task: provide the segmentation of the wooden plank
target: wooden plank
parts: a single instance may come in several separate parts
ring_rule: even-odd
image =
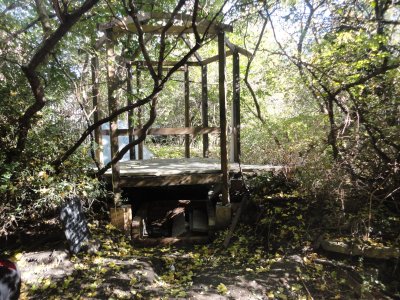
[[[143,187],[166,186],[189,185],[205,185],[217,183],[221,181],[222,174],[214,173],[209,174],[180,174],[176,175],[156,176],[135,176],[137,175],[129,176],[123,176],[120,181],[121,187]]]
[[[188,135],[186,134],[197,136],[197,135],[212,134],[217,134],[221,132],[219,127],[189,127],[185,128],[151,128],[147,131],[147,135]],[[130,133],[129,129],[118,129],[117,132],[119,136],[128,136]],[[138,136],[142,133],[142,129],[134,129],[132,133],[133,134]],[[110,135],[110,130],[101,130],[102,135]]]
[[[99,61],[97,55],[92,57],[91,62],[91,68],[92,90],[92,99],[94,112],[93,113],[93,119],[94,123],[98,123],[100,116],[100,112],[99,89]],[[95,153],[96,160],[99,162],[100,167],[104,166],[104,161],[102,147],[102,139],[101,130],[100,126],[96,128],[94,133],[95,137],[95,142],[97,146]]]
[[[210,63],[219,61],[220,56],[218,55],[220,54],[213,56],[202,61],[202,64],[205,65],[209,64]],[[225,52],[225,60],[226,58],[226,57],[230,56],[234,53],[230,50],[229,50]]]
[[[133,98],[132,77],[133,77],[132,72],[132,65],[129,63],[126,64],[127,76],[127,104],[131,106]],[[132,132],[134,127],[134,111],[133,109],[128,111],[128,128],[129,132]],[[135,160],[136,157],[135,152],[135,146],[134,146],[129,149],[129,154],[130,160]],[[128,139],[130,144],[131,143],[135,140],[135,136],[131,134],[128,134]]]
[[[135,161],[120,161],[120,171],[121,177],[135,177],[135,176],[151,178],[155,176],[186,175],[191,174],[221,174],[221,168],[220,161],[218,160],[206,158],[192,158],[188,159],[183,158],[179,159],[155,159]],[[293,171],[286,166],[258,165],[245,165],[241,164],[241,170],[246,173],[255,173],[276,172],[284,170],[287,172]],[[240,172],[239,163],[233,163],[228,166],[230,167],[229,171],[231,175]],[[217,185],[214,190],[214,194],[220,193],[221,189],[221,185]],[[110,179],[112,175],[111,169],[104,175]],[[214,195],[209,195],[211,199]]]
[[[116,80],[117,82],[115,67],[116,69],[116,64],[114,46],[114,37],[112,31],[108,30],[106,33],[107,37],[107,43],[106,41],[107,51],[107,78],[108,100],[109,113],[111,114],[115,112],[118,108],[118,102],[115,94],[117,87]],[[112,174],[113,198],[115,207],[120,206],[121,202],[120,175],[119,163],[120,162],[112,163]],[[110,126],[111,158],[114,158],[119,149],[118,142],[118,117],[111,119]]]
[[[221,130],[220,139],[220,152],[221,160],[222,182],[222,202],[224,205],[229,203],[229,186],[228,169],[227,146],[227,139],[226,100],[226,76],[225,72],[226,66],[225,38],[225,32],[219,32],[218,35],[219,75],[219,94],[220,126]]]
[[[252,53],[245,49],[241,47],[230,42],[228,38],[225,38],[225,42],[229,49],[233,52],[237,51],[239,53],[249,58],[252,56]]]
[[[138,31],[131,17],[129,16],[124,18],[101,24],[98,25],[98,30],[103,31],[112,29],[116,32],[126,32],[137,33]],[[197,30],[200,35],[205,33],[212,34],[216,34],[221,31],[233,32],[233,27],[229,25],[213,22],[212,24],[210,21],[203,19],[199,19],[197,23]],[[166,33],[170,35],[177,35],[185,33],[193,33],[192,20],[191,16],[186,17],[182,14],[177,14],[174,19],[178,21],[185,21],[180,23],[184,25],[174,25],[168,29]],[[161,34],[162,30],[164,26],[160,25],[155,25],[143,24],[142,29],[144,33]],[[155,18],[152,17],[152,15],[146,15],[142,14],[138,16],[141,23],[149,21],[150,19],[162,19],[166,20],[170,19],[171,15],[168,16],[162,13],[165,17],[160,18],[161,15],[159,15]]]
[[[188,34],[194,32],[193,28],[191,24],[185,25],[174,25],[168,29],[167,28],[166,35],[180,35],[185,33]],[[155,25],[142,25],[143,32],[152,34],[157,35],[161,34],[165,26]],[[127,25],[127,29],[122,27],[114,27],[114,32],[119,33],[127,32],[137,34],[138,32],[136,26],[132,23]],[[207,31],[207,34],[216,34],[218,30],[215,26],[207,27],[209,26],[199,25],[197,28],[199,34],[205,34]]]
[[[189,70],[186,64],[184,74],[184,109],[185,127],[190,127],[190,102],[189,77]],[[185,134],[185,140],[184,138],[185,144],[185,157],[188,158],[190,157],[190,136],[189,134]]]
[[[137,85],[136,83],[137,91],[137,97],[140,98],[141,80],[141,68],[142,64],[141,63],[137,63],[136,66],[136,73]],[[141,129],[142,127],[142,108],[140,105],[137,110],[138,128]],[[143,159],[143,142],[140,142],[138,146],[138,159],[141,160]],[[140,136],[140,132],[136,133],[136,131],[135,131],[131,134],[138,136]]]
[[[164,60],[163,65],[165,69],[170,69],[174,66],[180,62],[178,61],[165,61]],[[188,61],[185,63],[189,66],[201,66],[201,63],[200,63],[196,61]],[[147,69],[145,61],[139,60],[141,61],[135,61],[136,63],[140,63],[141,65],[141,69]],[[159,61],[150,61],[150,64],[153,66],[158,66]],[[124,58],[123,60],[126,62],[129,62],[134,60]],[[180,68],[176,71],[184,71],[184,67]]]
[[[241,125],[240,116],[240,71],[239,58],[239,54],[236,50],[233,56],[233,67],[232,65],[233,78],[232,87],[233,85],[232,102],[232,136],[231,143],[232,141],[231,154],[231,161],[235,162],[239,162],[240,156],[240,123]]]
[[[207,65],[203,65],[201,68],[201,76],[202,97],[201,102],[202,126],[205,128],[209,127],[208,126],[208,94],[207,73]],[[203,157],[206,158],[209,156],[209,138],[207,133],[204,133],[202,137],[203,147]]]

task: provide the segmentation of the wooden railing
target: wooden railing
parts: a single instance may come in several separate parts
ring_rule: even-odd
[[[147,135],[185,135],[187,134],[196,136],[206,134],[217,134],[221,132],[220,127],[182,127],[180,128],[151,128],[147,130]],[[118,129],[116,133],[120,136],[128,136],[130,135],[139,136],[143,134],[143,129]],[[107,130],[101,130],[101,135],[110,135],[110,130],[106,129]]]

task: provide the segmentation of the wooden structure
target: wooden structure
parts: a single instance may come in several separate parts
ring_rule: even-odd
[[[124,187],[150,187],[157,186],[180,185],[210,184],[221,183],[222,177],[220,161],[208,158],[184,158],[180,159],[167,159],[133,160],[120,162],[120,184]],[[260,173],[272,171],[279,171],[283,167],[268,165],[241,165],[241,171],[245,173]],[[240,172],[239,163],[230,163],[228,173],[232,176]],[[110,170],[106,173],[106,177],[111,181],[112,171]]]
[[[168,174],[161,172],[157,175],[140,174],[140,166],[147,165],[149,169],[155,161],[137,163],[132,161],[124,163],[118,162],[112,165],[111,174],[112,182],[116,206],[120,199],[121,187],[138,185],[195,184],[202,184],[220,182],[222,186],[222,200],[225,205],[229,202],[229,166],[227,138],[226,71],[226,56],[233,56],[233,81],[232,118],[231,125],[232,129],[230,161],[235,164],[239,161],[240,151],[240,91],[239,54],[250,55],[247,51],[230,43],[224,33],[232,31],[232,27],[199,19],[195,25],[198,34],[205,34],[217,39],[218,47],[218,55],[204,59],[197,53],[193,53],[193,59],[187,61],[181,69],[184,73],[184,104],[185,127],[181,128],[151,128],[146,131],[147,135],[185,135],[185,158],[190,158],[190,136],[202,135],[203,143],[203,163],[196,161],[180,161],[177,167],[177,161],[167,160],[163,163],[159,162],[159,166],[169,164],[177,168],[177,174]],[[190,42],[185,36],[194,32],[192,21],[192,16],[177,14],[172,18],[170,14],[160,13],[139,14],[138,19],[141,26],[137,28],[131,17],[99,25],[99,30],[104,31],[106,35],[98,41],[97,47],[106,44],[107,52],[107,71],[108,107],[110,115],[118,109],[116,67],[117,59],[114,48],[116,40],[121,34],[142,32],[146,35],[143,42],[155,35],[159,35],[164,28],[151,20],[156,20],[160,21],[173,19],[174,23],[165,33],[169,35],[175,35],[184,40],[190,48]],[[111,152],[111,158],[118,152],[118,137],[122,135],[129,135],[129,141],[142,134],[142,112],[139,107],[136,117],[138,126],[134,128],[132,124],[133,110],[129,111],[129,119],[128,129],[118,129],[117,118],[111,120],[110,130],[96,130],[95,135],[96,143],[101,144],[101,135],[110,134]],[[216,61],[219,66],[219,111],[220,127],[209,127],[208,114],[207,65]],[[189,67],[201,67],[201,85],[202,97],[201,101],[202,127],[190,128],[189,85]],[[141,72],[148,61],[135,60],[139,53],[139,49],[129,60],[125,60],[127,71],[127,84],[126,88],[129,94],[133,93],[132,80],[136,74],[136,85],[138,94],[142,83]],[[209,134],[220,134],[220,160],[218,165],[207,160],[209,152]],[[97,71],[98,61],[95,57],[92,62],[93,68],[93,103],[95,108],[98,102],[98,86]],[[163,61],[163,68],[175,66],[177,62],[171,61]],[[143,148],[140,142],[137,156],[139,160],[143,159]],[[130,157],[133,161],[136,156],[134,146],[130,151]],[[199,173],[193,166],[193,162],[201,165]],[[132,104],[132,97],[128,96],[128,104]],[[96,156],[102,161],[100,150]],[[154,61],[150,64],[158,65],[158,61]],[[185,171],[187,167],[191,168],[189,172]],[[93,115],[98,119],[98,112]],[[131,71],[134,66],[137,72]]]

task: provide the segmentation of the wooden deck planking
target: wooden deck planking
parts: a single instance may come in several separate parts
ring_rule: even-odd
[[[126,161],[120,162],[120,174],[121,186],[125,187],[146,186],[186,185],[195,184],[209,184],[221,182],[222,174],[220,160],[205,158],[183,158],[181,159],[157,159],[133,161]],[[260,165],[249,165],[245,164],[241,166],[243,172],[248,173],[255,173],[281,170],[282,166]],[[229,173],[239,173],[239,163],[231,163],[229,166]],[[108,180],[112,179],[110,169],[105,175]]]

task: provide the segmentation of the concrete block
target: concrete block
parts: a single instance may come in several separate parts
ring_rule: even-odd
[[[216,222],[215,209],[211,201],[208,201],[207,204],[207,208],[208,222],[209,230],[214,230],[216,225]]]
[[[133,217],[132,224],[132,238],[135,239],[142,238],[143,236],[143,228],[142,223],[143,221],[141,216],[135,215],[137,216]]]
[[[217,203],[216,206],[216,228],[221,229],[227,228],[230,225],[232,216],[232,208],[230,203],[224,205],[221,203]]]
[[[191,223],[191,230],[194,232],[208,232],[208,218],[206,212],[202,210],[196,209],[194,209],[192,214]]]
[[[132,212],[131,205],[123,205],[123,206],[115,208],[111,208],[110,211],[111,224],[122,231],[129,236],[131,236],[132,216]]]

